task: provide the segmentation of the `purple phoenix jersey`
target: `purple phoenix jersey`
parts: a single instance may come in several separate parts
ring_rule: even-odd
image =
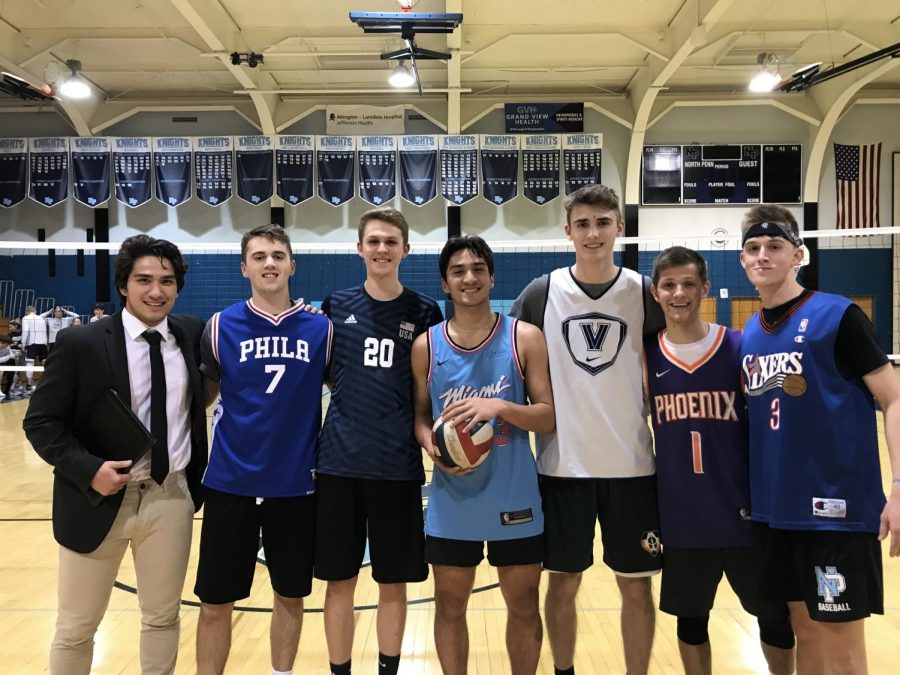
[[[675,356],[664,344],[662,332],[645,340],[646,375],[655,443],[661,534],[664,545],[681,548],[711,548],[749,546],[752,542],[750,525],[748,436],[747,419],[741,381],[740,332],[711,324],[711,330],[717,331],[712,347],[695,363],[686,363]]]

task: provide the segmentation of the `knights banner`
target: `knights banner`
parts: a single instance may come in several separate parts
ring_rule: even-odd
[[[356,150],[355,137],[351,136],[318,136],[316,151],[318,182],[318,195],[321,199],[334,206],[340,206],[354,197],[354,167]]]
[[[191,176],[192,172],[191,151],[191,139],[187,137],[162,137],[153,139],[153,154],[156,184],[156,199],[171,207],[176,207],[191,198]]]
[[[478,171],[477,167],[478,141],[477,135],[449,135],[439,137],[441,191],[444,198],[455,205],[460,205],[470,200],[478,195]]]
[[[480,145],[482,177],[482,196],[489,201],[500,206],[518,196],[519,137],[514,135],[481,135],[480,140]]]
[[[239,136],[235,138],[235,157],[237,172],[237,194],[239,198],[252,204],[257,205],[267,201],[273,196],[273,138],[262,134],[254,136]]]
[[[562,138],[563,167],[565,194],[567,195],[580,188],[587,185],[597,184],[601,183],[601,162],[602,134],[564,134]]]
[[[47,207],[53,207],[68,198],[69,166],[69,143],[67,137],[42,137],[29,139],[30,168],[29,197],[35,201]]]
[[[95,207],[108,201],[110,197],[110,146],[109,139],[105,137],[73,137],[71,141],[71,154],[73,178],[73,195],[77,201],[90,207]]]
[[[550,134],[546,135],[527,135],[522,138],[522,154],[524,195],[528,200],[540,205],[544,205],[556,198],[559,194],[560,183],[559,178],[560,161],[559,156],[560,140],[559,135]]]
[[[8,208],[20,203],[25,199],[27,191],[27,156],[28,138],[0,138],[0,206]]]
[[[118,202],[132,208],[142,205],[151,199],[152,193],[152,174],[151,170],[152,162],[152,139],[148,137],[122,137],[112,139],[112,159],[114,170],[114,179],[116,198]]]
[[[193,137],[193,153],[195,184],[195,189],[197,197],[206,204],[213,206],[219,206],[230,199],[232,195],[233,162],[232,143],[232,137],[228,136]]]
[[[436,174],[438,147],[437,136],[428,135],[399,136],[399,150],[401,197],[405,200],[417,206],[421,206],[433,200],[437,194],[437,185]]]
[[[395,136],[361,136],[358,140],[358,148],[359,192],[361,198],[372,205],[379,206],[394,199],[396,195],[396,154],[397,140]]]
[[[275,161],[275,174],[277,195],[288,204],[296,205],[313,197],[314,136],[286,135],[276,136]]]

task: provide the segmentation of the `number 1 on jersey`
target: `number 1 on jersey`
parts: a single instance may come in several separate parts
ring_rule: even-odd
[[[692,451],[693,465],[694,474],[703,474],[702,453],[702,441],[700,432],[690,431]]]

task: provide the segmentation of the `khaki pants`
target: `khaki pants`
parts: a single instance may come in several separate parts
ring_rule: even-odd
[[[120,563],[130,542],[135,566],[141,618],[140,650],[141,670],[145,675],[173,673],[176,661],[179,635],[179,609],[190,549],[194,508],[183,471],[168,475],[161,487],[150,479],[130,482],[114,523],[101,545],[90,554],[80,554],[61,546],[59,552],[59,604],[56,631],[50,651],[50,671],[55,675],[88,675],[91,669],[94,635],[107,608]],[[133,642],[116,644],[113,649],[131,649]]]

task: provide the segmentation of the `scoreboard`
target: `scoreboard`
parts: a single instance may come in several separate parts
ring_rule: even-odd
[[[801,203],[801,145],[720,144],[721,145],[647,146],[643,147],[642,176],[642,203],[646,205],[753,204],[762,202],[779,203]]]

